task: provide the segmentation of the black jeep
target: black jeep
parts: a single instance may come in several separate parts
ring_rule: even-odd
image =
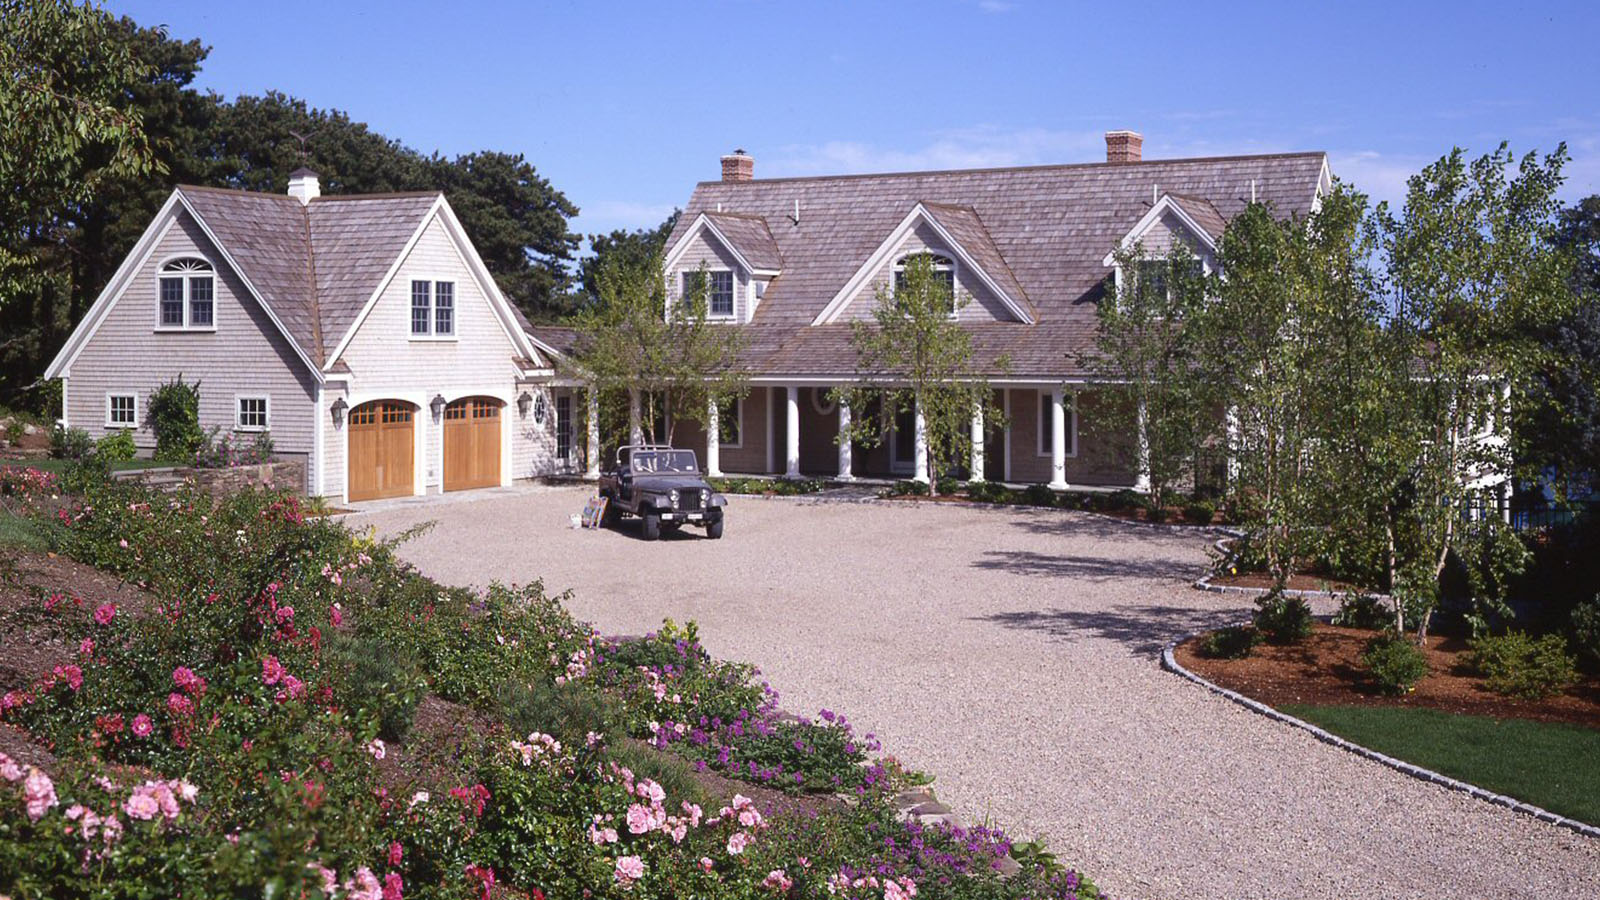
[[[602,523],[607,527],[614,527],[626,513],[642,519],[642,537],[648,541],[658,540],[663,530],[673,532],[687,524],[703,526],[709,539],[722,538],[726,498],[712,489],[702,476],[693,451],[655,445],[625,445],[617,450],[615,468],[600,475],[599,492],[607,500]]]

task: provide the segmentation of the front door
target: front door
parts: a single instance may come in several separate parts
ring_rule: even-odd
[[[915,415],[912,409],[896,410],[891,437],[891,472],[898,474],[907,474],[915,472]]]

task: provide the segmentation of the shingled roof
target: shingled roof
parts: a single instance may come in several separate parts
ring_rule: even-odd
[[[856,362],[846,326],[810,325],[919,201],[945,225],[994,278],[1016,286],[1036,322],[970,324],[980,364],[992,368],[1000,355],[1009,355],[1010,373],[1021,378],[1068,378],[1084,374],[1078,359],[1093,347],[1097,303],[1110,270],[1103,259],[1152,207],[1152,198],[1172,194],[1213,237],[1255,197],[1283,216],[1308,214],[1319,191],[1326,189],[1324,152],[992,169],[701,182],[697,185],[667,244],[674,247],[701,214],[761,217],[782,259],[781,274],[771,282],[749,326],[748,362],[763,375],[848,374]]]
[[[315,365],[322,366],[441,195],[437,192],[393,194],[321,196],[304,205],[291,196],[181,185],[178,190],[187,205],[215,237],[266,306]]]

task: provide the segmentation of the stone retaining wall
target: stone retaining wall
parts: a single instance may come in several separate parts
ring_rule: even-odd
[[[117,477],[141,481],[153,487],[172,487],[182,484],[192,485],[219,497],[254,488],[286,491],[303,496],[306,482],[306,468],[303,460],[280,460],[266,463],[222,468],[204,468],[182,467],[136,470],[120,473]]]

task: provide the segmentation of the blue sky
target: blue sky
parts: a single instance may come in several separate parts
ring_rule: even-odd
[[[1482,153],[1506,139],[1518,153],[1566,142],[1572,155],[1565,198],[1600,192],[1600,3],[1344,2],[1070,4],[1035,0],[924,0],[920,2],[509,2],[157,2],[110,0],[108,9],[213,47],[198,84],[230,97],[276,89],[337,109],[420,151],[453,154],[485,149],[520,152],[583,210],[574,227],[585,232],[652,225],[686,201],[695,181],[719,177],[718,156],[740,146],[755,156],[757,177],[1102,160],[1104,130],[1129,128],[1145,134],[1145,158],[1319,149],[1329,151],[1334,172],[1382,200],[1401,197],[1405,176],[1457,145]]]

